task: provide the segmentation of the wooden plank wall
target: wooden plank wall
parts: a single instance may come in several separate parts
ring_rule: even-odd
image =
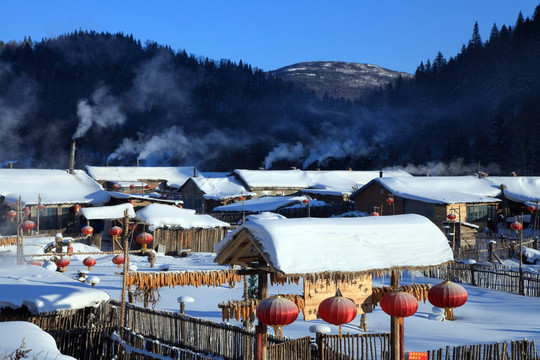
[[[220,240],[224,238],[227,233],[227,228],[220,227],[222,228],[200,229],[202,228],[188,229],[167,229],[159,228],[154,231],[154,242],[152,246],[156,249],[159,244],[165,246],[166,254],[180,254],[181,250],[191,249],[192,252],[214,252],[214,247]]]

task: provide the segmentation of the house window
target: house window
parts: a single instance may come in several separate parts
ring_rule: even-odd
[[[486,205],[469,205],[471,206],[467,206],[467,221],[470,222],[487,222],[488,220],[488,206]]]

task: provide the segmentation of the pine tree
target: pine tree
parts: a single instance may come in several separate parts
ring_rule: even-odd
[[[473,28],[473,33],[471,38],[468,44],[468,50],[474,49],[473,50],[482,48],[483,44],[481,38],[479,30],[478,22],[475,22],[475,24]]]
[[[498,38],[499,36],[499,31],[497,26],[496,23],[494,23],[491,30],[489,39],[489,43],[493,44]]]

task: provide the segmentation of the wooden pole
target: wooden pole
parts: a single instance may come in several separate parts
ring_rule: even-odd
[[[259,321],[255,328],[256,335],[255,340],[255,349],[254,360],[267,360],[267,326]],[[261,301],[268,297],[268,274],[265,272],[261,272],[258,277],[258,297]]]
[[[522,267],[523,261],[523,227],[524,223],[523,219],[523,212],[521,217],[522,227],[520,233],[520,248],[519,257],[520,255],[519,264],[519,293],[520,295],[524,295],[524,288],[523,269],[523,265]]]
[[[129,219],[128,212],[127,208],[124,213],[122,237],[123,238],[124,250],[123,276],[122,286],[121,303],[121,307],[120,328],[125,327],[126,290],[127,276],[127,272],[129,268],[129,260],[128,237],[128,225]]]
[[[38,196],[38,203],[37,212],[36,227],[36,231],[39,235],[40,225],[40,216],[41,208],[40,210],[41,202],[41,198],[39,193]]]
[[[399,359],[400,353],[400,345],[401,341],[400,336],[400,326],[397,318],[391,316],[391,327],[390,331],[391,335],[390,337],[391,345],[391,360],[395,360]],[[397,291],[399,286],[399,277],[397,271],[393,270],[391,273],[391,286],[393,289],[393,291]]]
[[[17,264],[21,266],[24,262],[23,257],[24,250],[23,249],[23,233],[21,228],[21,224],[23,220],[22,215],[22,200],[20,195],[17,204],[17,218],[16,216],[17,222]]]

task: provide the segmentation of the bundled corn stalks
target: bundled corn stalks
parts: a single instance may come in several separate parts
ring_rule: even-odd
[[[222,321],[228,321],[231,319],[235,319],[237,321],[255,321],[255,310],[258,305],[262,300],[258,299],[250,299],[248,300],[237,300],[229,301],[219,304],[217,308],[221,308],[222,312]],[[304,307],[304,298],[300,295],[296,295],[289,294],[285,295],[279,295],[294,302],[298,309],[303,311]]]
[[[411,285],[406,285],[398,287],[398,291],[403,291],[413,295],[419,301],[427,302],[428,297],[428,293],[432,286],[431,284],[415,284]],[[393,287],[372,287],[372,305],[373,307],[377,306],[384,295],[388,293],[393,291]]]
[[[166,286],[170,287],[181,286],[213,286],[215,287],[227,284],[232,287],[238,282],[242,282],[242,276],[237,274],[236,270],[223,270],[219,271],[200,271],[178,272],[128,272],[126,282],[128,288],[133,285],[143,292],[149,289],[158,289]]]

